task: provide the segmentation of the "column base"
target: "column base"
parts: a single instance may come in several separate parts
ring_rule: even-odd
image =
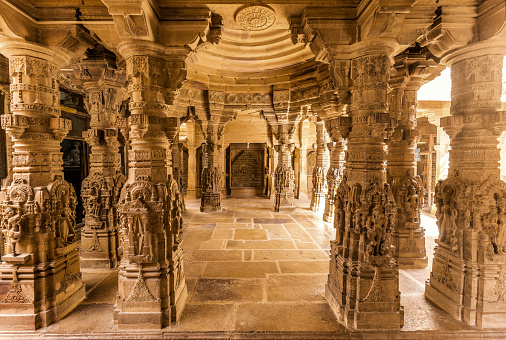
[[[313,193],[311,199],[310,210],[314,212],[318,212],[321,208],[323,208],[325,204],[326,194],[327,193]]]
[[[44,270],[37,270],[30,262],[33,255],[27,254],[21,254],[16,256],[8,255],[1,257],[4,262],[0,271],[11,272],[12,268],[11,263],[16,266],[17,282],[11,280],[0,282],[0,290],[6,293],[0,301],[0,330],[35,330],[42,327],[46,327],[62,319],[86,298],[85,289],[79,269],[79,258],[77,250],[50,261],[50,266]]]
[[[483,254],[483,264],[479,265],[478,288],[478,297],[475,320],[477,326],[484,328],[504,328],[506,324],[506,298],[505,294],[506,280],[506,255],[502,254],[493,254],[491,258]]]
[[[327,193],[325,200],[325,206],[323,216],[323,221],[330,223],[334,223],[334,214],[335,210],[334,201],[335,191],[331,189],[331,192]]]
[[[425,292],[425,298],[445,311],[459,321],[463,321],[463,290],[465,270],[465,266],[458,253],[453,253],[448,245],[436,241],[438,245],[435,252],[433,263],[433,268],[430,277],[426,283]]]
[[[339,322],[348,328],[357,329],[400,329],[404,323],[404,311],[400,303],[398,284],[398,272],[396,266],[390,266],[390,258],[383,256],[371,258],[371,264],[378,264],[374,266],[365,263],[358,267],[340,255],[345,250],[342,245],[332,244],[329,274],[325,292],[328,301]]]
[[[201,197],[201,204],[200,211],[203,212],[221,211],[221,193],[203,193]]]
[[[295,200],[293,192],[288,194],[284,193],[276,193],[275,196],[275,201],[274,210],[275,212],[286,211],[291,211],[295,210]]]
[[[138,266],[134,264],[124,265],[120,266],[119,281],[118,286],[119,296],[126,296],[126,298],[118,297],[113,314],[115,326],[119,329],[124,330],[155,329],[160,329],[177,323],[180,319],[186,303],[187,295],[187,289],[186,282],[182,279],[178,277],[174,278],[174,273],[168,273],[166,268],[160,268],[154,265],[144,266],[140,272]],[[181,282],[177,288],[171,289],[175,282]],[[168,290],[171,294],[167,295]]]
[[[81,268],[96,269],[109,269],[116,268],[118,259],[116,255],[117,243],[117,234],[112,234],[106,230],[83,230],[81,240],[81,247],[80,260]]]
[[[396,256],[400,268],[405,269],[422,269],[428,267],[428,259],[426,255],[424,231],[423,229],[401,229],[392,233],[392,243],[396,248]]]

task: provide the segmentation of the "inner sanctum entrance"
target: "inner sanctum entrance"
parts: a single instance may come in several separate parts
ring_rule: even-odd
[[[230,197],[252,197],[266,195],[268,188],[268,176],[269,172],[268,155],[268,150],[265,143],[231,143],[227,151],[227,187]]]

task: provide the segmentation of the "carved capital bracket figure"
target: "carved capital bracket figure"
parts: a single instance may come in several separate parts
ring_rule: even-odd
[[[329,169],[330,158],[328,146],[327,144],[329,140],[325,125],[323,121],[316,122],[316,137],[317,141],[316,146],[316,161],[312,178],[313,182],[310,208],[313,212],[317,212],[325,206],[325,198],[328,192],[327,173]]]
[[[470,45],[449,55],[445,62],[452,67],[452,97],[451,116],[442,119],[442,125],[451,138],[449,177],[436,185],[435,200],[437,210],[436,214],[439,231],[430,280],[426,286],[425,297],[458,319],[481,327],[502,327],[506,321],[504,273],[506,269],[506,251],[505,202],[506,184],[500,180],[498,137],[506,127],[506,118],[501,109],[501,74],[504,54],[493,51],[497,46],[494,41],[478,55],[474,46]]]
[[[425,268],[428,264],[425,248],[425,241],[424,230],[420,223],[420,214],[422,206],[424,192],[420,177],[416,175],[416,161],[415,148],[421,133],[416,128],[417,90],[426,82],[431,80],[441,73],[443,66],[425,57],[420,47],[416,45],[397,55],[392,69],[392,73],[389,83],[392,90],[389,95],[389,108],[390,114],[398,123],[388,142],[388,153],[387,162],[388,182],[392,189],[397,205],[397,212],[396,227],[392,237],[392,241],[395,248],[395,255],[401,268]]]
[[[347,138],[346,164],[343,176],[336,190],[334,201],[334,218],[337,238],[331,242],[330,268],[326,291],[327,298],[332,309],[345,326],[358,329],[389,328],[400,328],[403,324],[403,310],[400,304],[398,266],[393,256],[393,247],[391,241],[391,234],[395,227],[396,215],[396,203],[387,179],[385,165],[386,158],[385,145],[395,126],[395,120],[391,119],[387,111],[387,91],[391,62],[389,56],[392,50],[385,46],[374,53],[364,50],[358,50],[349,61],[350,70],[351,100],[349,110],[349,117],[339,117],[329,121],[327,125],[330,135],[337,134],[342,138]]]
[[[71,128],[71,121],[60,118],[59,95],[60,69],[69,61],[65,54],[58,54],[49,48],[27,42],[2,40],[0,42],[2,53],[9,58],[9,66],[11,98],[10,113],[1,116],[2,127],[13,141],[13,182],[0,192],[0,212],[2,239],[0,246],[2,258],[0,281],[1,290],[0,299],[0,324],[21,329],[37,329],[57,321],[67,314],[85,298],[85,288],[81,279],[78,241],[76,237],[75,211],[77,198],[73,187],[63,179],[62,154],[60,150],[60,143]]]
[[[90,160],[90,175],[83,181],[81,195],[83,199],[85,218],[85,224],[81,232],[81,268],[114,268],[117,264],[118,237],[117,205],[120,191],[127,178],[119,172],[120,165],[119,142],[119,129],[124,129],[125,117],[121,116],[119,111],[126,90],[124,70],[117,69],[115,55],[102,47],[87,50],[86,57],[77,64],[71,77],[75,83],[81,83],[86,94],[85,103],[87,110],[91,117],[90,129],[83,132],[83,137],[91,147]]]
[[[169,49],[152,42],[132,41],[119,44],[119,51],[126,61],[126,71],[130,100],[129,107],[131,115],[128,119],[130,146],[128,179],[121,191],[118,207],[119,231],[119,257],[118,296],[114,312],[114,323],[121,329],[140,328],[161,328],[177,322],[181,316],[187,297],[187,289],[184,276],[181,245],[182,201],[177,184],[172,175],[172,144],[178,132],[179,126],[179,118],[173,116],[170,109],[184,72],[184,57],[177,53],[171,54]]]

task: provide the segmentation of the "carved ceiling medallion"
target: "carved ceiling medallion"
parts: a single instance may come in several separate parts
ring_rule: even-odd
[[[258,31],[266,29],[270,27],[275,23],[276,19],[276,15],[274,11],[268,7],[264,6],[249,6],[238,11],[235,17],[236,22],[243,28],[247,30],[254,31]]]

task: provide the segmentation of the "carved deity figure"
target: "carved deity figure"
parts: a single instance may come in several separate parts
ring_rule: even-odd
[[[96,189],[98,188],[92,187],[90,190],[90,195],[87,199],[86,205],[89,216],[95,219],[99,219],[100,217],[101,204],[100,199],[99,190]]]
[[[378,202],[373,207],[371,215],[367,219],[366,225],[367,231],[367,238],[371,241],[368,247],[368,253],[375,256],[384,255],[381,246],[382,243],[385,239],[385,235],[387,230],[387,226],[388,222],[387,217],[384,212],[384,208]]]
[[[496,195],[497,206],[493,207],[491,215],[493,215],[491,222],[493,229],[491,233],[491,239],[494,249],[497,254],[506,254],[506,248],[505,244],[506,238],[506,201],[503,196]]]
[[[413,185],[409,185],[407,191],[406,199],[404,205],[406,214],[410,222],[418,222],[420,212],[419,211],[419,198],[417,192],[416,194],[416,189]]]
[[[452,248],[456,243],[455,235],[456,227],[456,221],[458,214],[457,210],[452,203],[452,197],[454,193],[453,189],[449,188],[445,188],[441,198],[439,200],[438,205],[438,209],[436,214],[437,220],[437,224],[439,228],[439,238],[440,242],[446,243],[452,245]]]
[[[57,224],[58,231],[63,243],[68,243],[74,235],[74,227],[76,222],[74,217],[73,212],[69,205],[69,200],[70,200],[68,195],[63,195],[61,198],[61,202]]]
[[[19,241],[23,235],[22,222],[27,218],[22,214],[24,214],[22,206],[18,205],[16,209],[9,207],[6,209],[7,223],[7,228],[6,233],[10,241],[12,253],[14,257],[16,254],[16,245]]]
[[[336,236],[336,240],[338,244],[342,244],[345,230],[345,212],[343,203],[341,197],[337,196],[336,196],[334,201],[335,207],[335,218]]]

